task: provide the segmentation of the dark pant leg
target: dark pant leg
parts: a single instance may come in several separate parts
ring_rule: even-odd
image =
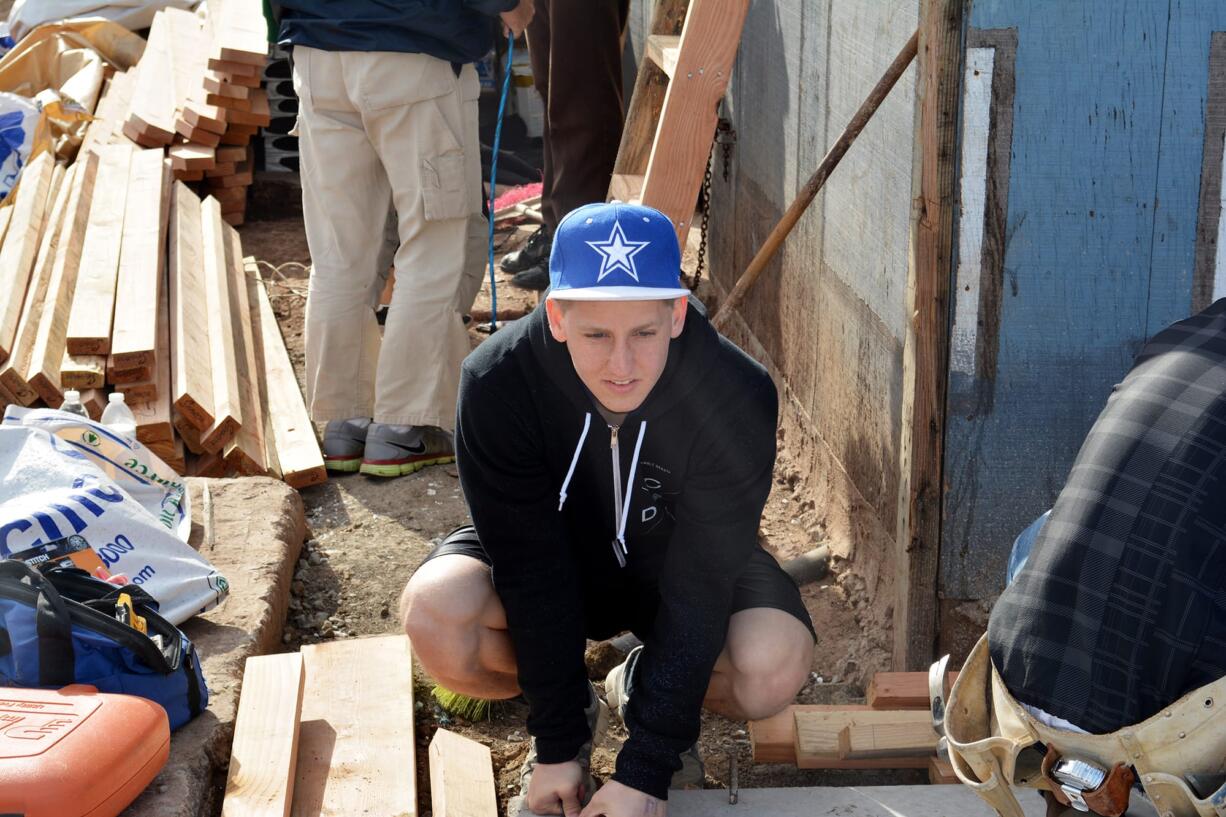
[[[551,28],[550,17],[553,0],[536,0],[534,15],[526,31],[534,86],[543,100],[543,179],[540,209],[546,226],[551,232],[559,220],[553,209],[553,160],[551,148],[549,105],[549,69],[551,58]]]
[[[583,204],[605,200],[620,141],[623,124],[622,69],[622,37],[628,14],[628,0],[537,0],[537,17],[547,13],[548,51],[541,56],[533,44],[533,70],[545,101],[544,204],[541,211],[550,230],[571,210]],[[542,73],[547,75],[543,88],[540,84]]]

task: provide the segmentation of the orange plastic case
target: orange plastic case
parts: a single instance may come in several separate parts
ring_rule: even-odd
[[[160,705],[139,697],[98,693],[93,686],[72,685],[57,691],[0,687],[0,815],[21,815],[25,817],[115,817],[141,793],[167,762],[170,737],[167,715]]]

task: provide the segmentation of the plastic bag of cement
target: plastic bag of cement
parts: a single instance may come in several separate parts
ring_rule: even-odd
[[[35,135],[39,127],[41,112],[40,107],[34,100],[15,94],[0,92],[0,199],[5,198],[15,185],[22,169],[29,160],[34,148]]]
[[[30,563],[63,557],[92,572],[96,565],[113,574],[122,574],[157,599],[162,616],[177,624],[220,603],[228,593],[228,583],[215,568],[186,542],[191,525],[185,484],[177,474],[141,444],[117,435],[105,426],[76,415],[49,409],[27,409],[10,406],[0,427],[0,558],[21,558]]]
[[[102,18],[116,22],[133,31],[149,27],[155,14],[158,10],[170,7],[190,10],[199,4],[200,0],[15,0],[8,19],[11,37],[18,42],[39,24],[55,21],[85,18]]]

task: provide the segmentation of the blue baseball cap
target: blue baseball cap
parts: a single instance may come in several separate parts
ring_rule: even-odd
[[[570,212],[561,222],[555,232],[550,260],[550,299],[605,301],[674,299],[690,294],[680,281],[681,256],[674,227],[667,217],[653,207],[615,202],[584,205]]]

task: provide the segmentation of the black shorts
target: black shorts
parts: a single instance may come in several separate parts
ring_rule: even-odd
[[[659,604],[658,592],[654,589],[610,582],[588,581],[584,587],[586,635],[591,640],[604,640],[630,630],[641,639],[649,637]],[[816,642],[817,638],[811,619],[803,603],[797,585],[772,556],[760,547],[755,546],[749,562],[739,578],[734,593],[731,613],[758,608],[778,609],[792,615],[808,629]],[[490,566],[492,562],[482,547],[474,526],[466,525],[453,531],[427,555],[425,562],[443,555],[465,555]]]

